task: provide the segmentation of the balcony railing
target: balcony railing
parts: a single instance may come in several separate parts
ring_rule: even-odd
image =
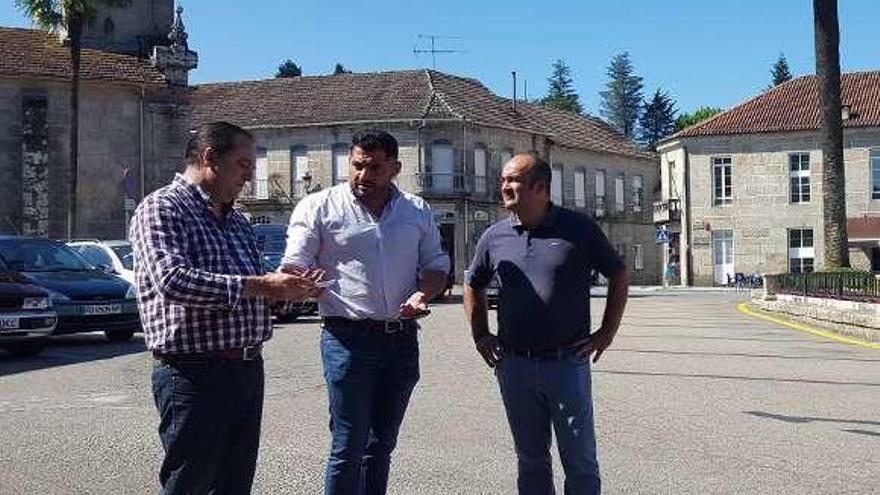
[[[489,200],[497,198],[497,188],[495,183],[489,181],[487,176],[475,176],[470,174],[442,173],[415,173],[417,186],[423,194],[436,195],[463,196]]]
[[[247,184],[240,194],[239,199],[246,202],[251,201],[265,201],[269,200],[286,201],[292,199],[290,193],[284,188],[279,180],[274,178],[268,179],[254,179]],[[294,189],[295,193],[293,197],[299,198],[304,197],[300,194],[304,189],[300,180],[294,183]]]
[[[654,202],[653,207],[653,215],[654,223],[667,223],[672,221],[676,221],[680,219],[680,201],[677,199],[669,199],[669,200]]]

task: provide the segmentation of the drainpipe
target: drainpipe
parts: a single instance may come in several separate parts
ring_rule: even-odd
[[[144,160],[144,112],[145,90],[144,85],[140,85],[139,112],[139,120],[138,124],[139,132],[139,161],[140,183],[140,200],[142,201],[146,194]]]
[[[690,184],[689,161],[689,154],[686,146],[682,146],[683,157],[684,193],[684,204],[680,215],[682,227],[686,232],[687,248],[686,253],[679,253],[679,265],[684,258],[686,264],[687,272],[687,277],[682,279],[682,283],[688,286],[693,286],[693,267],[692,244],[692,234],[690,214]]]
[[[469,219],[468,198],[469,192],[467,170],[467,140],[466,121],[462,119],[462,169],[464,192],[464,220],[463,224],[464,248],[463,252],[464,256],[464,264],[468,263],[470,251],[469,247]],[[456,279],[459,268],[463,264],[456,263]]]

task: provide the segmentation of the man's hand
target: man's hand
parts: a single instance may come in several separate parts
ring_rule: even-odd
[[[270,273],[259,277],[249,277],[245,279],[244,297],[262,296],[271,299],[301,301],[319,292],[320,288],[315,285],[315,281],[310,278],[283,273]]]
[[[428,303],[426,294],[421,291],[417,291],[408,298],[400,307],[399,317],[402,319],[410,319],[422,316],[428,313]]]
[[[574,343],[573,347],[577,348],[576,353],[581,359],[589,359],[590,355],[595,353],[591,362],[596,363],[605,350],[610,346],[616,334],[616,331],[610,331],[603,327],[591,335]]]
[[[477,350],[486,363],[491,368],[495,368],[501,357],[501,349],[496,335],[488,333],[476,340],[475,345]]]
[[[308,269],[291,266],[279,268],[279,271],[286,274],[293,275],[302,279],[311,281],[314,286],[313,291],[305,297],[318,297],[323,291],[323,287],[317,284],[322,281],[326,271],[322,269]]]

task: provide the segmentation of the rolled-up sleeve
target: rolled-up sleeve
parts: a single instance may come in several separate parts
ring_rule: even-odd
[[[433,210],[425,203],[421,212],[422,234],[419,244],[419,268],[420,272],[431,271],[435,271],[443,273],[449,273],[451,266],[451,262],[449,256],[443,251],[440,233],[434,217]]]
[[[172,303],[207,309],[234,309],[241,299],[244,286],[242,276],[218,274],[195,268],[190,263],[187,256],[190,240],[187,235],[185,224],[176,206],[169,201],[148,199],[138,210],[132,222],[131,231],[132,246],[135,252],[135,269],[138,281],[145,275],[163,299]],[[147,286],[138,283],[139,291],[148,290]]]
[[[320,234],[316,220],[318,204],[316,195],[310,195],[299,202],[292,213],[287,233],[286,248],[281,264],[281,268],[297,267],[302,268],[313,268],[320,248]]]

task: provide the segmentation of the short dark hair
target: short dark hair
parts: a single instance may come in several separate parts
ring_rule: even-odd
[[[533,162],[533,166],[525,173],[529,186],[539,181],[543,181],[548,191],[550,190],[552,179],[552,170],[548,162],[541,158],[537,151],[532,150],[522,154],[532,158]]]
[[[185,153],[185,161],[188,166],[196,166],[200,157],[206,148],[212,148],[217,155],[223,155],[232,151],[235,147],[235,138],[240,135],[244,136],[251,140],[254,139],[253,135],[248,131],[237,125],[220,121],[203,124],[191,132],[191,136],[188,141]]]
[[[352,137],[350,152],[356,146],[367,152],[373,152],[379,150],[384,151],[388,158],[396,160],[398,157],[398,144],[396,139],[388,132],[380,129],[364,129],[356,132]]]

